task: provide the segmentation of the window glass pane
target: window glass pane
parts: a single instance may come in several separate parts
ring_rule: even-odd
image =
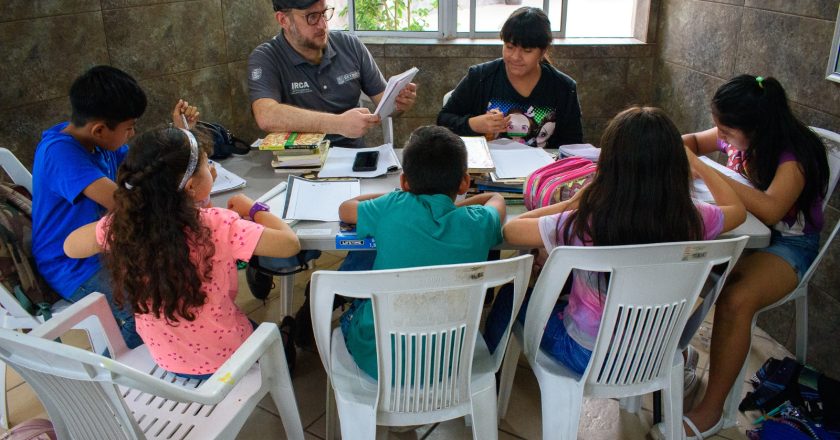
[[[470,22],[469,18],[470,6],[470,0],[457,0],[457,32],[470,32]]]
[[[353,0],[355,7],[356,30],[411,31],[438,31],[438,0],[388,0],[384,1],[378,0]]]
[[[549,9],[548,13],[549,19],[551,23],[551,27],[552,31],[558,32],[561,30],[562,6],[562,0],[549,0]]]
[[[349,18],[347,14],[348,10],[347,7],[348,3],[347,0],[328,0],[327,5],[330,7],[335,7],[335,13],[333,17],[329,22],[329,28],[332,30],[349,30]]]
[[[566,37],[633,37],[631,26],[634,13],[634,0],[568,0],[568,7]]]
[[[543,0],[505,0],[490,2],[486,2],[482,0],[474,0],[479,2],[476,7],[476,32],[496,32],[500,31],[503,24],[511,13],[522,6],[529,6],[542,8],[543,4]]]

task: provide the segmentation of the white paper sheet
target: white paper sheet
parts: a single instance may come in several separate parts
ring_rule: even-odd
[[[332,147],[329,149],[327,157],[318,175],[319,178],[349,177],[356,177],[367,178],[380,176],[392,171],[396,171],[401,169],[401,165],[391,144],[384,144],[377,147],[361,148],[352,148]],[[352,167],[356,154],[367,151],[379,151],[379,156],[376,170],[361,172],[353,171]]]
[[[469,136],[460,136],[465,144],[467,152],[468,160],[467,168],[470,173],[476,173],[489,172],[494,170],[494,162],[492,157],[489,153],[489,147],[486,139],[482,136],[477,137]]]
[[[567,157],[576,156],[585,158],[597,163],[601,150],[590,144],[569,144],[567,145],[558,146],[558,150],[562,157]]]
[[[419,69],[413,66],[412,68],[400,74],[393,76],[389,79],[382,97],[374,113],[384,119],[390,116],[396,109],[396,98],[405,86],[409,84]]]
[[[219,163],[214,161],[213,164],[215,166],[217,177],[213,184],[211,191],[211,195],[244,187],[246,183],[245,179],[231,172],[223,167]]]
[[[341,203],[360,194],[360,183],[358,179],[342,181],[317,181],[305,179],[295,176],[289,176],[285,210],[282,218],[302,220],[339,221],[338,209]]]
[[[500,179],[508,179],[523,178],[527,176],[537,169],[554,161],[553,157],[541,148],[536,148],[515,142],[502,142],[494,141],[489,143],[490,153],[493,159],[495,166],[495,175]]]
[[[280,183],[265,193],[255,201],[265,203],[269,206],[271,212],[282,218],[283,212],[285,207],[287,182],[280,182]],[[282,219],[291,226],[295,224],[298,220],[290,219]]]
[[[721,172],[728,177],[731,177],[732,179],[749,186],[753,185],[745,178],[736,172],[724,166],[705,156],[700,156],[699,159],[711,167]],[[693,179],[693,196],[697,199],[709,203],[714,203],[714,199],[705,182],[701,179]]]

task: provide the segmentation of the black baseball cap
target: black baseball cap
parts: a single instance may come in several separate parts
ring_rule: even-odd
[[[274,10],[277,11],[292,9],[307,9],[319,0],[272,0]]]

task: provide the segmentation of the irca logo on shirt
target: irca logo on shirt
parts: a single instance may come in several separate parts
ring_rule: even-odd
[[[290,93],[294,95],[295,94],[308,93],[312,91],[307,81],[300,82],[290,82]]]

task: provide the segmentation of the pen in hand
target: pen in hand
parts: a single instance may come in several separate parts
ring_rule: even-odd
[[[181,115],[182,121],[186,130],[189,130],[190,128],[187,118],[184,113],[181,113]]]

